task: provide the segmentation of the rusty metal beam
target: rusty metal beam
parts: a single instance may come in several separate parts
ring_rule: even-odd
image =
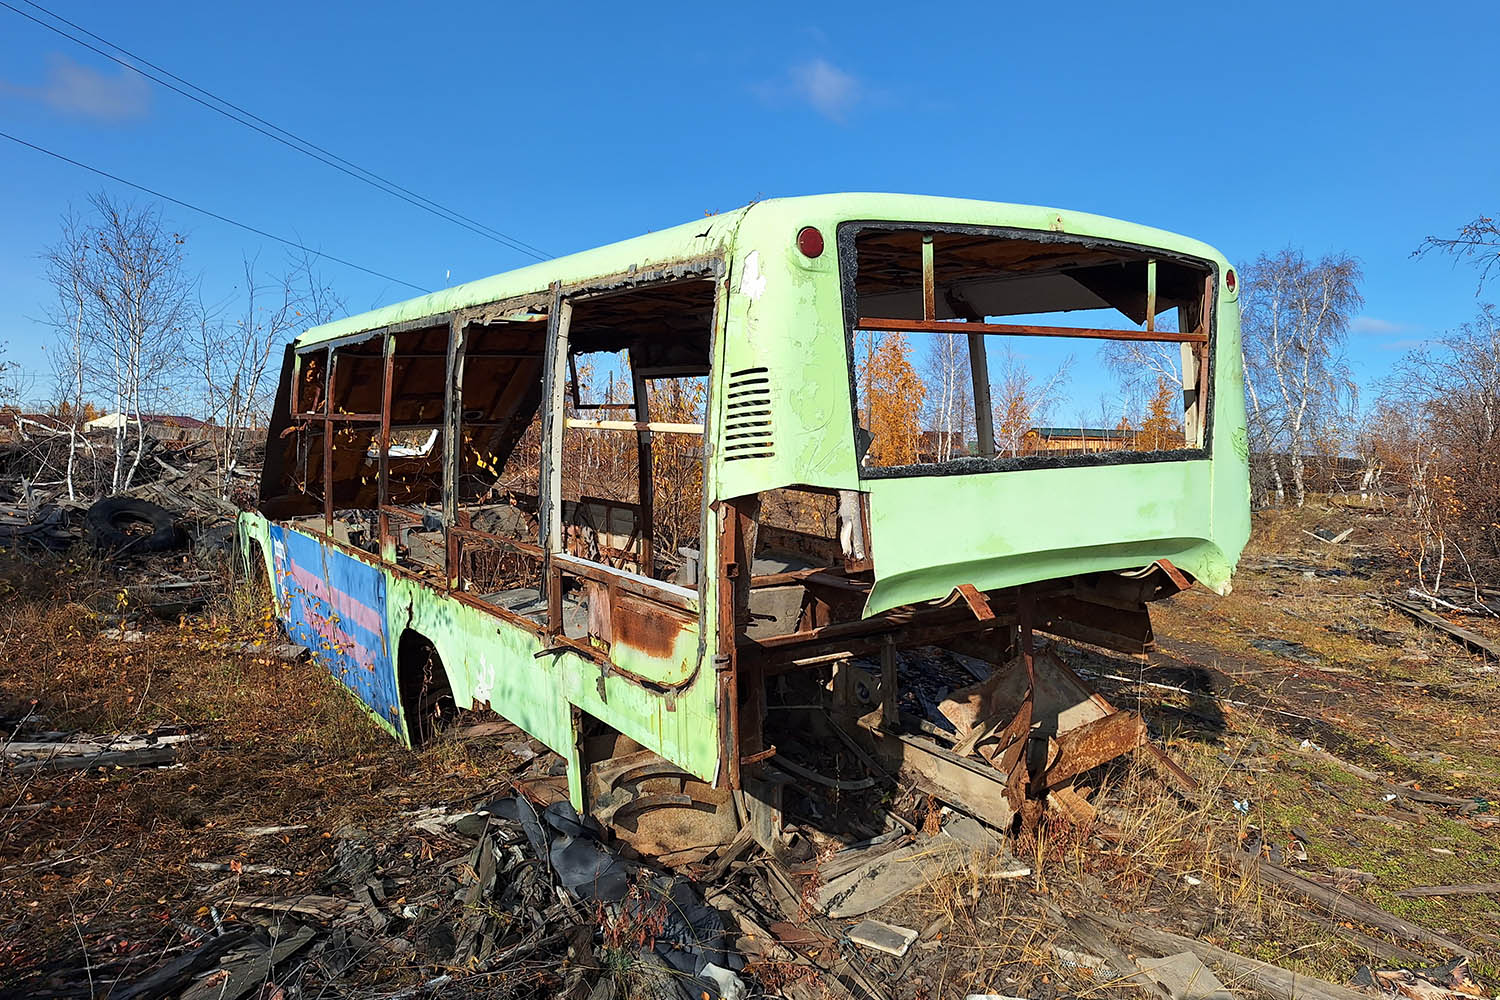
[[[458,540],[450,531],[457,523],[457,503],[458,483],[462,466],[460,425],[463,407],[463,378],[465,331],[450,318],[447,331],[446,364],[442,436],[442,520],[444,533],[445,577],[450,589],[458,589],[459,563]]]
[[[936,289],[933,235],[924,233],[922,240],[921,256],[922,274],[923,315],[925,321],[931,322],[936,320]]]
[[[698,610],[699,600],[697,592],[626,571],[615,569],[573,556],[565,552],[552,551],[550,555],[552,564],[557,567],[560,573],[617,587],[620,591],[651,600],[675,609],[694,613]]]
[[[1188,332],[1066,327],[898,319],[892,318],[860,317],[855,324],[857,329],[879,332],[917,332],[951,334],[984,334],[1014,336],[1034,336],[1152,342],[1207,343],[1207,334],[1197,331]]]
[[[379,550],[383,560],[393,563],[396,559],[396,547],[390,531],[389,496],[389,457],[391,430],[392,389],[395,347],[395,336],[387,333],[383,341],[382,396],[380,419],[377,494],[377,513]]]

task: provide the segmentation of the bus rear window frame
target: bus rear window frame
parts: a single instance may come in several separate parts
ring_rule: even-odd
[[[850,440],[855,454],[859,454],[859,404],[855,336],[858,329],[859,305],[856,290],[858,271],[857,237],[863,230],[904,231],[984,236],[1150,255],[1159,260],[1169,260],[1204,269],[1211,294],[1207,294],[1206,390],[1203,402],[1203,444],[1197,447],[1141,452],[1117,450],[1058,456],[1039,454],[987,459],[979,456],[967,456],[941,463],[920,463],[879,468],[855,463],[860,480],[987,474],[1069,468],[1212,460],[1216,388],[1220,274],[1216,262],[1167,248],[1047,230],[968,224],[863,219],[842,221],[836,228],[836,246],[851,413]]]

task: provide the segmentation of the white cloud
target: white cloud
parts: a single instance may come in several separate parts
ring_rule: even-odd
[[[1392,334],[1402,332],[1410,328],[1406,325],[1371,316],[1361,315],[1354,318],[1350,324],[1350,330],[1356,333],[1379,334]]]
[[[825,117],[836,122],[843,122],[848,114],[866,95],[865,87],[858,78],[820,57],[808,60],[791,67],[782,78],[766,82],[754,89],[767,103],[781,103],[789,101],[806,104]]]
[[[59,54],[50,55],[46,82],[36,87],[0,81],[0,91],[43,104],[61,113],[109,121],[120,121],[144,116],[149,109],[151,94],[150,84],[137,73],[122,67],[116,73],[100,72]]]

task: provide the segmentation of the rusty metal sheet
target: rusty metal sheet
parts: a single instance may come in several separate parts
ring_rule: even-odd
[[[624,593],[617,593],[609,614],[612,633],[611,646],[624,646],[632,648],[647,656],[664,659],[672,655],[681,634],[696,627],[694,619],[679,611]]]
[[[1132,712],[1118,711],[1061,734],[1057,738],[1057,756],[1040,779],[1042,788],[1050,788],[1132,750],[1144,743],[1148,737],[1146,727],[1140,716]]]

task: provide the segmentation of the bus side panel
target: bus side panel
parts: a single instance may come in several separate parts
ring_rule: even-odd
[[[386,630],[386,576],[377,568],[287,527],[273,523],[268,526],[272,561],[280,590],[282,618],[290,638],[309,647],[322,663],[391,731],[399,734],[400,709],[395,669]]]

